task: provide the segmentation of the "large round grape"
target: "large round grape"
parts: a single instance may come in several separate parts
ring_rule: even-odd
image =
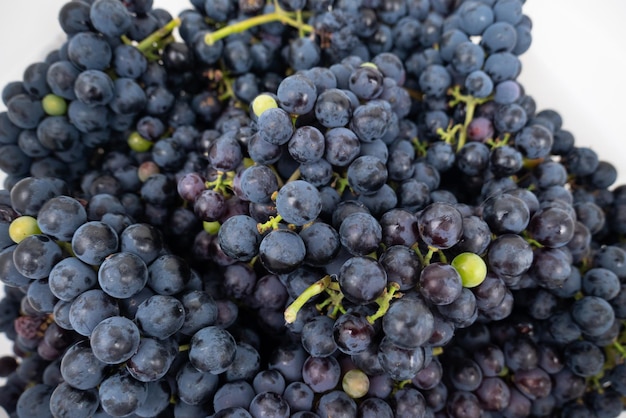
[[[300,226],[315,220],[320,213],[322,208],[321,198],[318,189],[307,182],[302,180],[297,180],[288,183],[281,187],[276,197],[276,207],[281,217],[288,223]]]
[[[420,235],[426,244],[437,249],[447,249],[458,243],[461,238],[463,231],[463,218],[460,212],[452,204],[441,202],[435,202],[426,207],[418,216],[418,224]]]
[[[233,362],[235,358],[237,345],[234,338],[228,331],[216,326],[210,326],[201,329],[194,334],[190,342],[189,357],[191,364],[199,370],[216,374],[226,371]]]
[[[338,273],[338,279],[340,287],[345,297],[353,303],[364,304],[372,302],[384,292],[387,282],[387,276],[385,271],[381,265],[373,258],[356,256],[347,260],[341,267]]]

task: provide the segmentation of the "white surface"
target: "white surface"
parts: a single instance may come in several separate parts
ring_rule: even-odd
[[[626,142],[623,125],[626,115],[626,26],[622,23],[626,14],[626,3],[622,0],[603,0],[599,2],[584,0],[528,0],[523,11],[533,20],[533,43],[529,51],[523,55],[523,69],[520,79],[527,92],[535,98],[539,110],[549,108],[560,111],[564,121],[564,128],[572,132],[578,144],[591,147],[599,153],[601,159],[612,162],[620,172],[619,184],[626,181]],[[23,0],[17,1],[1,0],[0,8],[0,88],[10,81],[19,80],[26,65],[45,58],[46,53],[61,43],[63,35],[57,21],[58,11],[66,0]],[[186,0],[155,0],[155,6],[167,9],[174,15],[189,6]],[[10,352],[10,346],[4,341],[0,341],[0,354]],[[4,105],[0,103],[0,111],[6,110]]]

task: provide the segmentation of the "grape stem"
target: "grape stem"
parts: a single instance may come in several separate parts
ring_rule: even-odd
[[[165,25],[154,32],[137,44],[137,49],[144,53],[148,52],[151,49],[162,39],[166,37],[177,27],[181,25],[181,19],[178,17],[173,19]]]
[[[293,323],[296,319],[299,311],[310,299],[322,293],[331,283],[331,276],[327,275],[311,285],[300,294],[284,311],[284,316],[286,323]]]
[[[292,16],[293,14],[278,8],[273,12],[266,14],[255,16],[221,28],[214,32],[208,33],[205,37],[205,41],[208,45],[212,45],[216,42],[233,34],[240,33],[253,27],[277,21],[298,29],[301,34],[310,33],[314,32],[314,28],[310,25],[302,23],[301,13],[298,21],[298,13],[295,14],[295,20]]]
[[[428,149],[428,143],[425,141],[420,141],[418,137],[414,137],[411,141],[415,150],[416,150],[417,156],[421,157],[425,157],[427,153]]]
[[[325,291],[329,295],[327,299],[323,302],[315,306],[320,312],[325,306],[329,306],[333,309],[326,314],[331,318],[335,319],[339,313],[343,314],[347,312],[346,311],[342,304],[344,296],[341,290],[338,282],[331,281]]]
[[[224,172],[218,170],[216,179],[212,181],[208,181],[205,183],[205,187],[218,192],[224,196],[228,197],[230,193],[227,189],[232,188],[233,180],[235,173],[234,171]]]
[[[299,179],[301,175],[301,173],[300,168],[297,168],[286,181],[285,183],[293,182],[294,181]]]
[[[331,187],[335,188],[335,189],[339,195],[340,196],[342,196],[346,188],[349,188],[349,182],[346,176],[343,176],[337,173],[333,173],[335,178],[331,184]]]
[[[616,341],[615,340],[612,344],[612,345],[619,353],[622,357],[626,359],[626,349],[620,342]]]
[[[461,88],[458,84],[448,90],[448,94],[452,96],[452,98],[448,104],[451,108],[461,103],[465,103],[465,119],[463,124],[458,124],[452,127],[449,127],[447,132],[440,128],[437,132],[441,136],[443,140],[449,143],[453,143],[453,137],[458,133],[456,148],[457,152],[465,145],[467,138],[467,128],[474,118],[474,114],[477,106],[486,102],[492,99],[491,96],[484,98],[479,98],[469,95],[465,95],[461,93]]]
[[[266,232],[271,229],[277,229],[279,224],[283,219],[281,215],[279,214],[276,216],[270,216],[269,220],[266,222],[257,224],[257,229],[260,234],[264,234]]]
[[[366,318],[370,324],[374,324],[376,320],[384,316],[389,309],[391,301],[395,298],[399,298],[403,296],[403,294],[397,291],[401,288],[397,282],[392,282],[375,301],[379,307],[374,314],[370,315]]]

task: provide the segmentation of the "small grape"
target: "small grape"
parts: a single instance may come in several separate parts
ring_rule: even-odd
[[[482,258],[476,254],[467,252],[460,254],[454,258],[451,264],[459,273],[464,287],[471,288],[478,286],[483,282],[487,274],[487,269],[486,264]]]
[[[267,110],[271,108],[277,108],[278,106],[276,99],[272,95],[268,94],[261,94],[256,97],[251,103],[251,107],[255,116],[259,117]]]
[[[37,234],[41,234],[39,227],[35,218],[31,216],[24,215],[19,217],[12,221],[9,227],[9,234],[11,239],[16,243],[18,243],[28,236]]]
[[[369,379],[367,375],[363,371],[356,369],[352,369],[347,372],[344,376],[342,380],[342,387],[344,391],[353,399],[357,399],[361,398],[367,394],[369,389]]]

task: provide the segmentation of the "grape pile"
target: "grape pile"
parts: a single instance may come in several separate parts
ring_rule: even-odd
[[[523,0],[191,0],[189,8],[175,17],[149,0],[72,0],[57,15],[67,41],[1,91],[6,110],[0,113],[0,169],[7,175],[0,196],[0,277],[5,295],[0,301],[0,331],[13,342],[13,354],[0,357],[0,406],[14,417],[341,418],[618,417],[626,399],[626,249],[625,242],[626,187],[614,185],[618,171],[589,148],[577,146],[557,110],[541,110],[519,81],[521,55],[530,48],[532,23],[522,12]]]

